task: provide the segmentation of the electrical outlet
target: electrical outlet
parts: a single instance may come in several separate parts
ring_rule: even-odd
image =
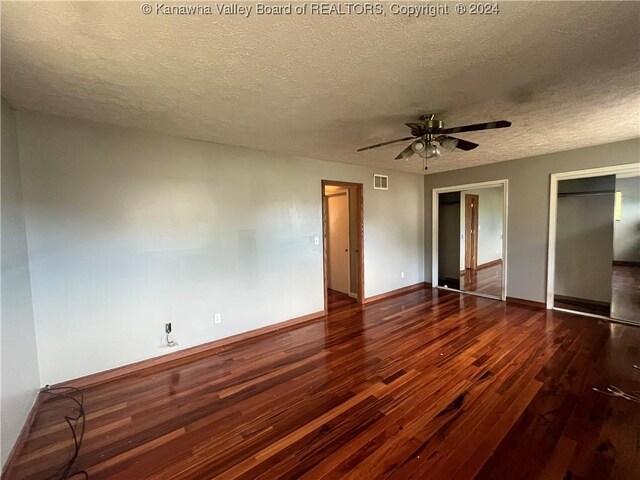
[[[166,347],[175,347],[179,344],[178,343],[170,339],[169,336],[172,331],[172,325],[170,321],[169,323],[165,323],[165,336],[163,342],[161,346]]]
[[[405,272],[401,272],[401,278],[404,278],[405,276]]]
[[[221,313],[216,313],[214,316],[214,323],[217,324],[222,323]]]

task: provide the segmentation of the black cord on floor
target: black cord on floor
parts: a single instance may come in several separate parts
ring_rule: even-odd
[[[81,475],[88,480],[90,475],[84,470],[82,470],[70,473],[77,458],[81,447],[85,431],[85,423],[84,396],[82,390],[74,387],[54,387],[46,386],[39,392],[49,395],[53,398],[63,398],[72,400],[78,407],[78,412],[77,416],[66,415],[64,418],[69,427],[72,434],[74,449],[73,455],[67,463],[54,474],[50,476],[47,480],[66,480]],[[82,425],[78,434],[78,422]],[[76,394],[79,398],[74,397]]]

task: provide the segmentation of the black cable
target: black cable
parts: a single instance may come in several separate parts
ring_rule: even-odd
[[[66,480],[81,474],[86,480],[90,477],[84,469],[70,474],[72,468],[79,454],[85,431],[84,393],[80,389],[73,387],[51,387],[47,385],[39,392],[50,395],[53,398],[63,398],[72,400],[78,407],[78,415],[74,417],[66,414],[64,418],[68,425],[72,434],[74,449],[74,453],[68,462],[57,471],[46,480]],[[77,431],[78,421],[81,421],[81,428],[79,436]],[[79,394],[80,400],[76,399],[72,394]]]

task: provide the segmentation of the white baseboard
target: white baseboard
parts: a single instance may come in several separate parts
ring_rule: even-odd
[[[357,299],[358,297],[359,296],[355,293],[349,293],[349,296],[352,298]]]

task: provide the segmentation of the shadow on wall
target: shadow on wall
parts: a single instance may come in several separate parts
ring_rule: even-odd
[[[607,303],[611,303],[611,286],[613,255],[613,222],[615,175],[599,176],[586,179],[566,180],[559,182],[558,189],[556,240],[555,294],[558,295]]]
[[[617,176],[615,190],[620,196],[621,203],[620,208],[620,216],[614,223],[614,251],[613,256],[614,261],[629,262],[640,262],[640,176],[626,177]]]

